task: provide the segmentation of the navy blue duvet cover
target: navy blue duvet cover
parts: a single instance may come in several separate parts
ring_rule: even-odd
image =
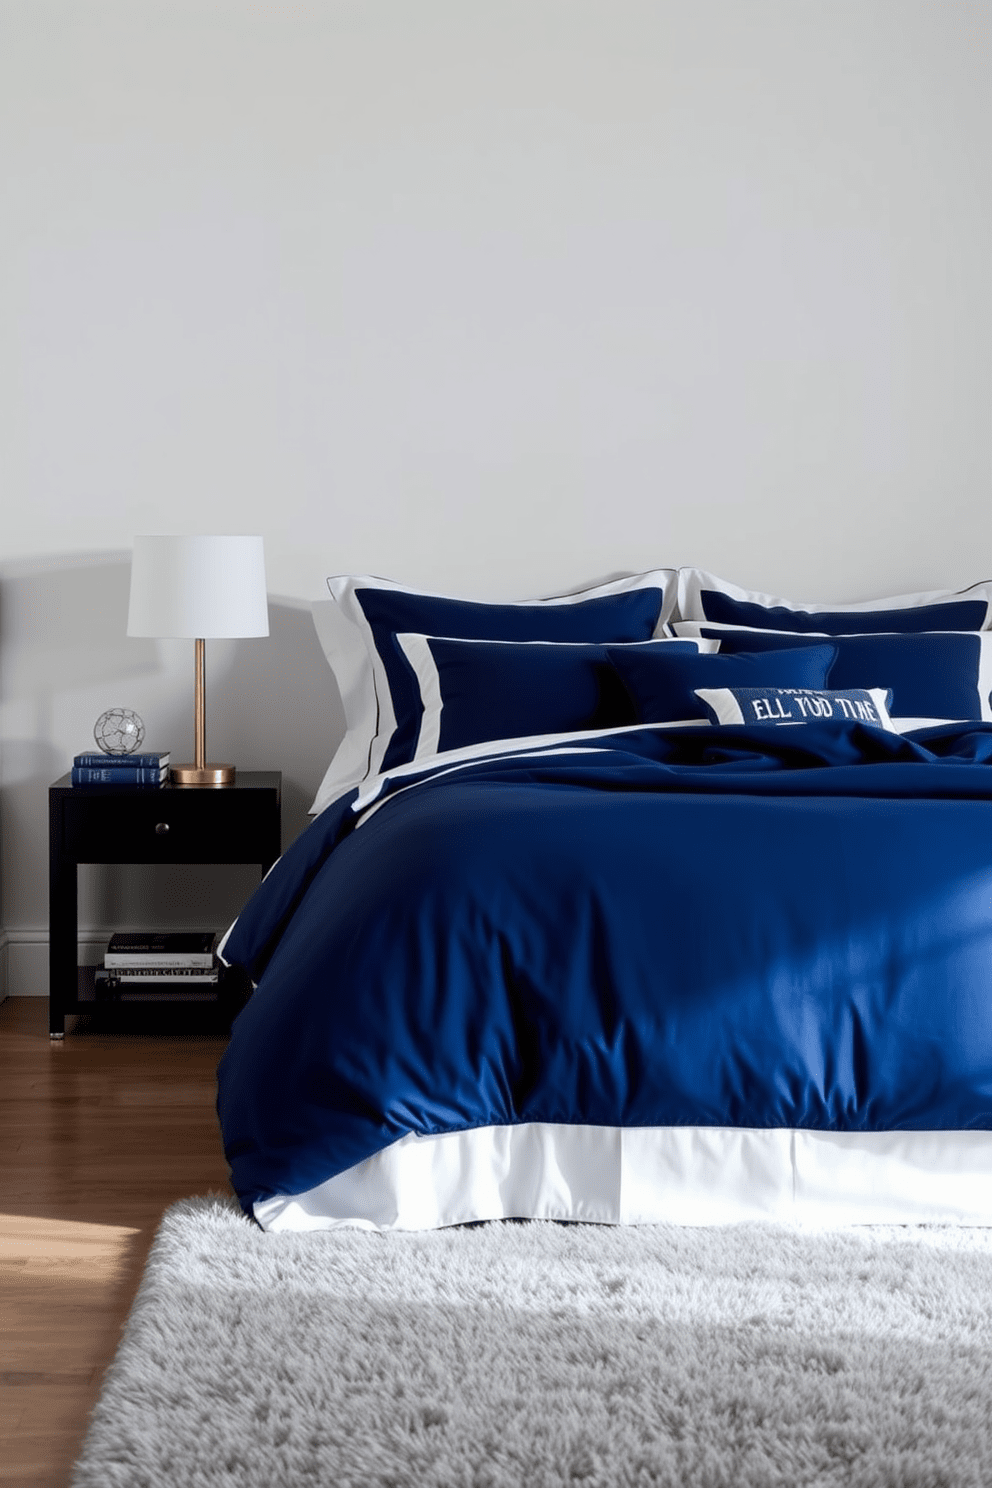
[[[851,1132],[992,1130],[992,726],[946,726],[909,740],[859,723],[641,730],[452,765],[449,759],[386,781],[372,805],[355,811],[356,792],[326,810],[286,852],[240,916],[223,951],[258,982],[220,1065],[218,1107],[234,1187],[243,1203],[308,1190],[404,1137],[535,1122],[620,1126],[731,1126]]]

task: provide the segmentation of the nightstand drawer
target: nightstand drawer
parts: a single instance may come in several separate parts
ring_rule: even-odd
[[[168,789],[116,796],[68,798],[64,801],[63,851],[77,861],[97,863],[214,862],[262,862],[271,856],[272,833],[279,816],[273,792],[272,811],[246,810],[246,793],[223,789],[183,790]]]

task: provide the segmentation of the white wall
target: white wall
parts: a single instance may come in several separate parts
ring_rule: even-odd
[[[263,532],[273,598],[273,638],[214,647],[209,658],[211,754],[286,772],[288,834],[296,832],[340,730],[339,705],[304,608],[328,571],[365,570],[484,597],[549,591],[615,569],[696,562],[741,582],[802,598],[850,598],[984,577],[992,544],[990,217],[992,6],[981,0],[201,0],[0,0],[0,501],[0,731],[3,743],[3,923],[24,980],[41,987],[46,899],[45,787],[86,743],[96,713],[120,701],[144,713],[152,743],[191,750],[189,648],[125,639],[128,546],[137,531]],[[222,919],[244,884],[105,876],[84,885],[82,917],[93,933],[131,917]]]

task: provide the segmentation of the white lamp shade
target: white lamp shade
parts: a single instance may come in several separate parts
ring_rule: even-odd
[[[138,536],[134,540],[127,633],[132,636],[160,638],[232,638],[262,636],[269,634],[263,543],[261,536]]]

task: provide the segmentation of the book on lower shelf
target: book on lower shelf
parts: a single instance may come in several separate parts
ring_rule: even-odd
[[[207,969],[167,968],[118,968],[104,966],[100,969],[108,979],[129,984],[179,983],[189,986],[200,984],[216,984],[219,979],[219,968]]]
[[[188,977],[166,974],[159,977],[132,976],[126,973],[120,973],[97,966],[94,977],[94,992],[97,1000],[125,1003],[196,1003],[205,1004],[218,1003],[220,999],[219,975],[204,973]]]
[[[142,970],[146,972],[179,970],[190,971],[214,971],[217,965],[214,950],[217,937],[214,931],[198,932],[116,932],[111,938],[104,959],[104,966],[109,970]]]

